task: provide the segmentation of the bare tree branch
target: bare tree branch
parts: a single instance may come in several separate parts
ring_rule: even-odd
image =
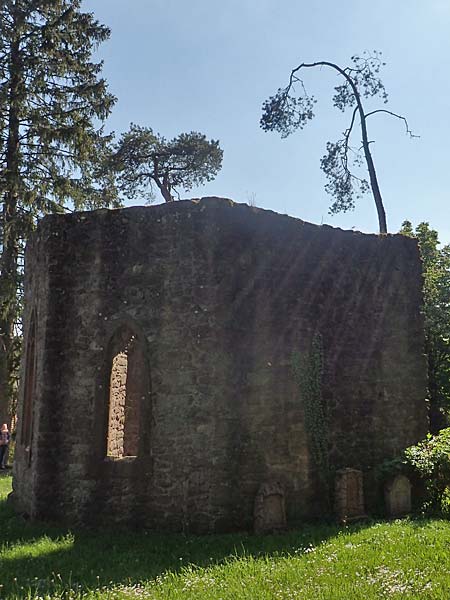
[[[374,114],[381,113],[385,113],[404,121],[406,129],[406,133],[412,138],[420,138],[420,136],[418,135],[413,134],[409,127],[407,119],[403,116],[395,113],[391,111],[384,109],[377,109],[366,114],[366,119],[370,116]]]

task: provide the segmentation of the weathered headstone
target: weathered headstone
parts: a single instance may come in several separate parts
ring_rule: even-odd
[[[357,520],[366,517],[364,509],[363,474],[360,470],[350,468],[347,468],[336,471],[335,490],[335,513],[339,520],[347,522],[353,520]]]
[[[411,484],[409,480],[406,476],[399,474],[385,484],[384,491],[386,509],[388,516],[394,517],[406,515],[411,512]]]
[[[268,482],[261,485],[255,498],[254,513],[254,530],[256,534],[266,533],[270,533],[282,530],[286,528],[285,496],[283,488],[279,482]]]

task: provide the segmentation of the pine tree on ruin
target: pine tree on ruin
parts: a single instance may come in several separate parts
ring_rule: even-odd
[[[154,133],[152,129],[131,124],[129,131],[123,134],[116,144],[109,162],[109,169],[116,174],[118,188],[127,198],[146,197],[150,200],[154,198],[155,187],[159,190],[165,202],[173,201],[181,189],[188,191],[194,187],[213,180],[222,167],[223,152],[217,140],[207,140],[205,135],[198,132],[182,133],[171,140]]]

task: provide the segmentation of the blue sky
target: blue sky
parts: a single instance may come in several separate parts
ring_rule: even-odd
[[[304,79],[309,92],[317,96],[316,117],[305,129],[282,141],[277,133],[264,133],[259,127],[262,102],[286,82],[291,68],[304,61],[328,60],[345,66],[353,54],[380,49],[386,62],[382,75],[390,99],[386,108],[406,116],[412,131],[421,138],[409,139],[400,120],[378,115],[371,118],[369,135],[387,215],[389,232],[396,232],[405,218],[416,224],[424,219],[440,232],[441,241],[450,242],[450,187],[447,176],[450,170],[450,2],[446,0],[324,0],[320,2],[293,0],[84,0],[83,7],[112,29],[111,39],[100,47],[99,54],[104,61],[104,74],[118,100],[107,126],[118,133],[128,129],[130,122],[149,127],[169,138],[193,129],[219,140],[224,151],[223,169],[214,181],[181,197],[223,196],[314,222],[375,233],[379,225],[371,195],[360,200],[355,211],[335,216],[327,214],[331,199],[324,190],[325,178],[319,167],[327,140],[338,140],[349,119],[331,106],[331,98],[337,75],[324,69],[306,73]],[[366,108],[380,106],[369,103]]]

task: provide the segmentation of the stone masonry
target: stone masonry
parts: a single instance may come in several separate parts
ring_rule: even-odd
[[[86,524],[119,522],[168,531],[227,531],[252,527],[255,498],[262,484],[275,480],[282,486],[288,523],[322,514],[319,479],[310,450],[310,434],[305,427],[304,404],[292,367],[293,354],[309,352],[314,335],[322,335],[324,367],[322,395],[330,410],[329,456],[332,469],[361,469],[365,474],[366,509],[377,491],[370,475],[375,465],[423,437],[427,430],[426,371],[421,304],[421,266],[415,240],[397,235],[367,235],[309,223],[217,197],[153,206],[45,216],[28,245],[26,259],[25,358],[23,363],[13,499],[16,508],[34,518]]]

